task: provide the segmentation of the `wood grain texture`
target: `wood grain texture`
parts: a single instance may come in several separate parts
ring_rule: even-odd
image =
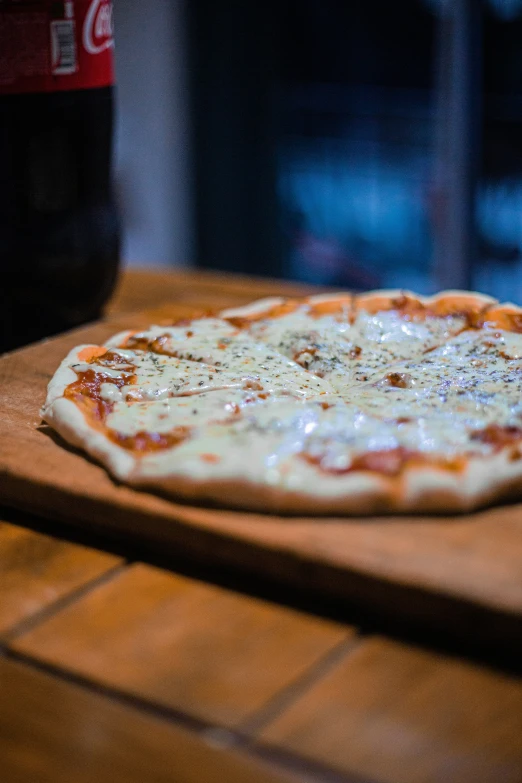
[[[350,637],[351,631],[343,626],[306,615],[143,565],[135,565],[106,584],[101,586],[12,643],[11,649],[60,667],[110,687],[186,713],[201,720],[231,727],[236,726],[262,707],[282,689],[288,686],[319,662],[325,654]]]
[[[242,753],[213,747],[201,738],[164,721],[33,669],[21,663],[0,658],[0,778],[3,783],[133,783],[282,783],[296,782],[298,778]]]
[[[376,638],[361,646],[333,668],[282,715],[262,732],[260,739],[340,770],[350,771],[386,783],[518,783],[522,780],[522,681],[473,665]]]
[[[247,303],[255,299],[274,295],[303,296],[323,290],[316,286],[258,277],[258,278],[232,274],[207,271],[175,270],[169,272],[134,269],[122,275],[114,295],[108,305],[106,310],[108,317],[118,313],[129,312],[151,308],[170,302],[177,304],[189,303],[196,307],[205,306],[225,307],[229,305]]]
[[[12,630],[18,623],[31,617],[61,598],[96,579],[121,562],[120,558],[85,547],[62,541],[0,520],[0,636]]]
[[[119,328],[147,323],[150,315],[128,315],[113,315],[114,320],[87,327],[3,357],[0,364],[0,499],[19,508],[60,519],[72,524],[146,540],[153,545],[208,563],[224,565],[311,590],[316,593],[426,625],[487,646],[501,644],[522,650],[522,504],[504,506],[457,517],[412,517],[344,519],[285,518],[189,506],[117,485],[102,469],[62,443],[45,427],[40,427],[39,411],[48,381],[68,349],[81,342],[101,342]],[[261,294],[257,282],[229,283],[210,274],[214,292],[210,299],[245,289],[251,299],[254,287]],[[158,305],[156,311],[166,317],[186,316],[192,305]],[[170,294],[169,277],[155,275],[152,284],[144,274],[140,287],[154,291],[160,286]],[[181,278],[195,301],[201,288],[201,277],[191,278],[185,272]],[[141,302],[150,306],[150,290]]]

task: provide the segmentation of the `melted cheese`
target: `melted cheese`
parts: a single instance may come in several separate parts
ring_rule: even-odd
[[[396,454],[398,460],[413,455],[450,460],[463,454],[480,456],[493,453],[496,445],[475,435],[490,423],[505,427],[522,426],[520,391],[522,367],[522,335],[496,330],[463,330],[464,318],[428,316],[421,321],[409,320],[393,310],[374,314],[358,312],[354,321],[347,312],[312,317],[303,306],[278,318],[253,321],[244,331],[221,319],[199,319],[186,326],[152,327],[125,340],[109,357],[70,365],[79,376],[88,369],[102,376],[100,396],[110,407],[104,424],[112,431],[125,437],[147,432],[163,434],[182,426],[190,429],[190,436],[175,446],[141,457],[143,476],[185,475],[195,478],[239,478],[269,485],[314,492],[309,484],[311,475],[341,475],[351,469],[363,455]],[[124,385],[114,382],[125,376]]]
[[[436,416],[442,421],[468,423],[469,428],[477,428],[493,421],[506,426],[521,425],[520,406],[522,375],[522,340],[520,335],[497,331],[490,332],[467,330],[441,347],[431,351],[418,360],[395,365],[392,372],[406,378],[405,388],[390,386],[388,373],[378,382],[359,388],[357,398],[367,411],[384,413],[391,418]]]
[[[404,318],[399,312],[393,310],[370,314],[360,310],[352,325],[346,313],[339,315],[328,315],[317,318],[309,317],[305,305],[298,310],[279,318],[252,322],[249,328],[251,334],[267,343],[275,350],[295,360],[307,370],[329,380],[339,392],[359,383],[367,382],[380,375],[383,369],[404,359],[423,354],[428,349],[439,344],[463,328],[466,320],[462,317],[441,317],[431,316],[418,320]]]

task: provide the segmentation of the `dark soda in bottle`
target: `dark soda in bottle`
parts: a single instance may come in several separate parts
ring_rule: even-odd
[[[113,60],[112,5],[110,0],[0,0],[0,350],[7,350],[97,318],[114,285],[118,268],[119,248],[119,228],[111,181],[113,113]]]

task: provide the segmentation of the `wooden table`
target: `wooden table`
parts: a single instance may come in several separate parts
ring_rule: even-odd
[[[164,562],[108,539],[4,508],[0,512],[0,779],[2,783],[138,782],[337,781],[516,783],[522,782],[522,663],[516,660],[507,667],[503,653],[479,657],[470,647],[453,645],[392,620],[369,621],[360,613],[340,612],[296,592],[276,590],[271,584],[197,568],[185,563]],[[125,321],[124,313],[154,307],[160,316],[171,299],[190,310],[223,307],[279,292],[302,294],[306,287],[212,274],[127,272],[108,309],[108,318]]]

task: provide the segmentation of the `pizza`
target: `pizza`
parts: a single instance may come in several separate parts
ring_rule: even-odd
[[[271,298],[209,316],[117,334],[104,345],[82,345],[71,350],[51,380],[42,416],[63,438],[103,464],[121,482],[182,499],[274,513],[352,515],[403,512],[461,512],[522,493],[522,309],[477,293],[446,291],[429,298],[402,291],[378,291],[359,295],[337,294],[295,299]]]

